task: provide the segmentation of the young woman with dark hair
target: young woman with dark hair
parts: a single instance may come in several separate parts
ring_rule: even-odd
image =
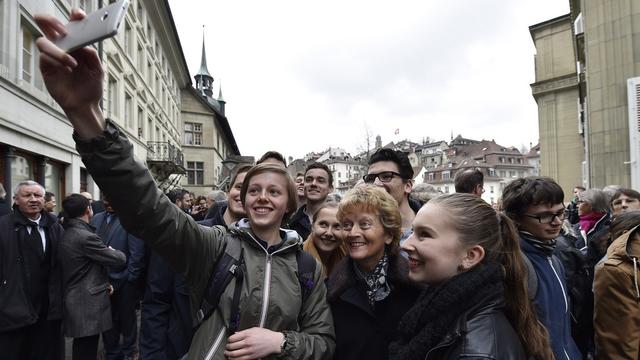
[[[526,288],[526,268],[523,260],[515,227],[509,218],[498,212],[476,195],[458,193],[439,196],[428,203],[418,212],[413,224],[413,233],[401,248],[409,254],[410,279],[429,285],[412,308],[403,317],[399,325],[401,339],[390,346],[391,359],[455,359],[464,358],[472,354],[474,358],[501,359],[553,359],[546,329],[538,320]]]

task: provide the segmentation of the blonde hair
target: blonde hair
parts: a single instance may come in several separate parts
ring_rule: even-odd
[[[395,199],[383,189],[374,185],[366,184],[352,189],[346,194],[343,200],[339,204],[337,216],[338,220],[342,222],[347,215],[364,212],[368,212],[377,214],[384,228],[385,234],[392,236],[392,243],[386,246],[390,254],[395,256],[399,254],[399,246],[402,228],[402,220],[398,205]]]

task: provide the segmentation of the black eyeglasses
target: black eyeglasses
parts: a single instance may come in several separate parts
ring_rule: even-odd
[[[383,183],[387,183],[391,181],[392,181],[393,177],[397,176],[402,178],[402,175],[396,172],[392,171],[385,171],[375,174],[368,174],[364,176],[363,177],[364,182],[369,184],[374,183],[376,178],[377,178]]]
[[[557,212],[559,213],[552,214],[546,213],[548,214],[533,215],[535,214],[524,214],[524,216],[532,218],[537,219],[540,224],[548,224],[552,223],[555,219],[557,217],[562,222],[565,218],[565,210],[563,209],[564,210]]]

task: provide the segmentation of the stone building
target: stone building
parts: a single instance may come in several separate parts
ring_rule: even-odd
[[[540,158],[542,175],[551,176],[558,180],[570,197],[570,189],[581,183],[587,187],[602,187],[612,184],[640,188],[640,163],[633,160],[640,150],[637,138],[639,112],[632,112],[639,102],[636,88],[630,86],[640,75],[640,28],[634,25],[640,22],[640,5],[639,1],[587,0],[569,0],[571,13],[529,27],[536,49],[536,81],[531,87],[539,108],[540,146],[544,150]]]
[[[449,144],[449,147],[445,152],[446,163],[424,169],[424,182],[432,185],[439,191],[446,193],[455,193],[454,178],[458,171],[470,168],[477,168],[484,174],[484,187],[485,191],[482,197],[485,201],[493,205],[497,203],[501,197],[504,186],[513,179],[530,175],[532,168],[523,154],[517,148],[501,146],[494,141],[466,139],[459,135]]]
[[[182,187],[199,195],[205,195],[213,189],[225,189],[229,178],[229,169],[225,169],[225,165],[233,165],[232,161],[225,162],[225,159],[241,155],[225,114],[225,107],[226,103],[223,97],[221,88],[218,81],[217,96],[214,96],[214,79],[207,68],[205,44],[203,36],[203,42],[200,69],[194,77],[196,84],[196,88],[189,86],[183,89],[181,95],[183,105],[182,110],[182,125],[183,133],[182,146],[184,151],[186,175],[181,182]]]
[[[59,107],[55,104],[46,91],[38,67],[38,53],[34,42],[41,34],[33,19],[34,13],[48,13],[67,20],[71,7],[79,7],[90,13],[108,2],[100,0],[2,0],[0,4],[0,95],[0,146],[0,180],[9,188],[22,180],[35,179],[60,198],[71,192],[88,191],[99,197],[99,191],[83,167],[71,137],[72,128]],[[133,143],[137,158],[146,162],[161,183],[171,180],[171,175],[182,172],[182,157],[180,149],[180,90],[190,83],[189,75],[170,10],[167,1],[132,0],[117,37],[94,44],[103,62],[105,70],[103,106],[105,114],[116,122],[126,133]]]

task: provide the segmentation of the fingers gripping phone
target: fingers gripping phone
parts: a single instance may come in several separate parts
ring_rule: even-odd
[[[65,52],[70,52],[96,42],[116,35],[121,22],[124,18],[129,4],[129,0],[120,0],[109,5],[90,14],[85,18],[79,21],[70,21],[65,27],[67,31],[67,35],[53,42]]]

